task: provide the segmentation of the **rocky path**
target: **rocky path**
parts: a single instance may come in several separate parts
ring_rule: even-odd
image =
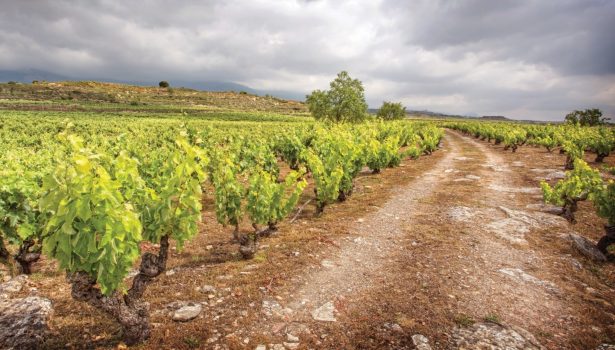
[[[552,208],[542,206],[539,188],[524,185],[520,169],[527,165],[518,161],[508,162],[484,144],[449,131],[444,139],[442,150],[445,154],[432,169],[402,188],[383,207],[352,224],[350,236],[338,242],[316,269],[310,269],[288,283],[289,298],[283,301],[274,298],[263,300],[262,318],[253,330],[269,337],[271,344],[263,344],[259,349],[308,348],[369,348],[420,349],[439,348],[492,349],[594,348],[583,339],[599,338],[610,317],[613,322],[613,290],[605,287],[593,296],[594,302],[588,307],[587,285],[576,280],[574,274],[584,274],[582,263],[570,256],[550,248],[549,240],[565,240],[571,230],[567,222],[549,212]]]

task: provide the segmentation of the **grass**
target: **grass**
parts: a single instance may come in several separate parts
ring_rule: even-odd
[[[457,315],[454,320],[454,322],[458,325],[462,327],[468,327],[473,325],[476,321],[470,316],[462,313],[462,314]]]
[[[183,341],[189,348],[194,349],[199,348],[201,344],[200,345],[200,340],[192,336],[186,336],[188,337],[184,337]]]
[[[501,322],[501,320],[498,315],[494,314],[489,314],[484,317],[484,321],[493,323],[500,324]]]

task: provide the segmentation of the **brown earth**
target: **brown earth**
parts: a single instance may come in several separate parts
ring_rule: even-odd
[[[262,241],[259,252],[253,261],[241,261],[235,244],[230,242],[231,230],[217,224],[210,205],[206,205],[201,234],[181,252],[172,251],[167,273],[152,284],[145,296],[152,306],[153,338],[137,348],[212,349],[254,349],[259,345],[280,344],[301,349],[414,349],[412,335],[423,334],[435,349],[457,348],[458,338],[470,343],[480,337],[473,327],[492,324],[521,336],[526,345],[554,349],[594,349],[599,343],[615,341],[615,269],[612,264],[595,264],[577,253],[566,238],[572,230],[595,241],[602,233],[603,220],[595,215],[589,203],[582,203],[575,226],[552,214],[541,202],[537,178],[563,168],[565,156],[523,146],[516,153],[448,131],[440,151],[375,175],[362,173],[356,181],[355,193],[348,201],[327,207],[323,216],[314,219],[312,204],[307,205],[294,223],[282,223],[279,233]],[[55,312],[52,324],[56,335],[46,344],[48,348],[121,348],[119,327],[105,315],[70,298],[68,284],[49,262],[43,262],[29,281],[38,294],[53,300]],[[201,316],[184,324],[170,320],[175,301],[203,303]],[[335,321],[316,321],[314,317],[333,317]],[[310,188],[301,202],[309,200]]]

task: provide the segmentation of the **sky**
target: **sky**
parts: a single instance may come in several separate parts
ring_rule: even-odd
[[[255,89],[289,91],[303,95],[315,89],[325,89],[338,72],[344,70],[363,82],[369,107],[376,108],[384,101],[402,102],[409,110],[425,110],[464,115],[502,115],[517,119],[560,120],[573,109],[598,108],[615,120],[615,1],[607,0],[430,0],[350,1],[214,0],[138,1],[112,0],[75,1],[0,0],[0,70],[38,69],[79,79],[96,76],[104,79],[142,81],[220,81],[240,83]]]

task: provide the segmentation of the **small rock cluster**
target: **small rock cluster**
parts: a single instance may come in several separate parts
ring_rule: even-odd
[[[451,338],[452,348],[473,349],[514,349],[535,350],[544,349],[530,333],[520,328],[515,327],[511,327],[489,322],[477,323],[470,327],[466,328],[459,327],[454,329]]]

